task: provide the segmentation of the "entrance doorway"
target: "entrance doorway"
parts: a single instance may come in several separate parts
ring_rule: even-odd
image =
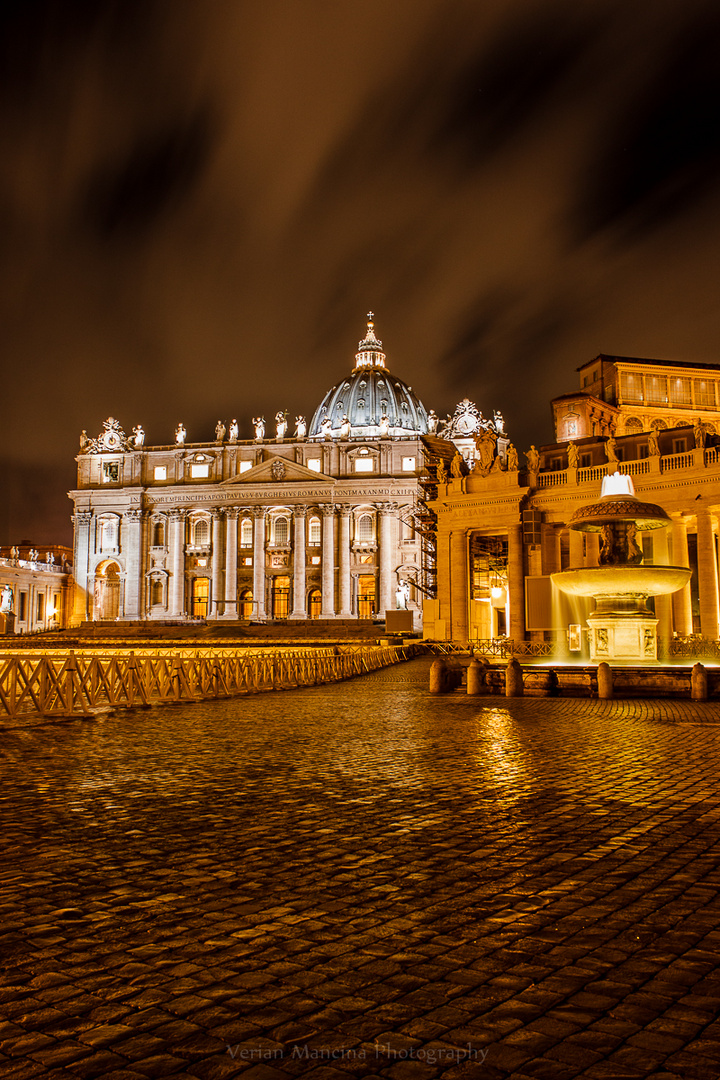
[[[240,620],[250,620],[253,612],[253,594],[252,590],[244,590],[241,594],[240,598],[239,613]]]
[[[116,562],[110,562],[100,566],[96,572],[95,587],[95,610],[94,619],[99,620],[117,620],[120,613],[120,568]]]
[[[272,594],[272,615],[273,619],[287,619],[289,614],[290,578],[286,576],[277,576],[273,579]]]
[[[321,615],[321,591],[318,589],[312,589],[309,595],[309,619],[319,619]]]
[[[207,618],[209,594],[209,579],[205,577],[198,577],[193,579],[192,590],[192,616],[195,618]]]
[[[375,579],[374,575],[358,575],[358,617],[361,619],[372,619],[375,615]]]

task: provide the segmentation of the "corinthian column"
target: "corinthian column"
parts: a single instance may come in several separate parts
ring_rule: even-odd
[[[265,594],[265,509],[261,507],[255,507],[251,510],[254,521],[253,542],[253,597],[257,620],[266,620]]]
[[[704,507],[697,510],[697,551],[701,632],[703,636],[712,640],[717,640],[719,633],[718,606],[718,573],[711,513],[709,508]]]
[[[465,530],[461,528],[452,531],[450,538],[450,588],[451,610],[451,641],[467,641],[469,637],[468,614],[469,595],[468,566],[468,538]]]
[[[523,555],[522,526],[518,523],[510,526],[508,530],[508,582],[509,604],[509,637],[516,641],[523,641],[525,636],[524,574],[523,569]]]
[[[223,618],[237,620],[237,524],[239,511],[237,507],[230,507],[224,511],[226,518],[226,549],[225,572],[225,604]]]
[[[333,618],[335,613],[334,608],[334,568],[335,548],[334,525],[335,512],[333,504],[325,504],[320,507],[323,515],[322,532],[322,594],[321,617],[326,618]]]
[[[73,573],[76,583],[74,617],[70,622],[85,621],[89,618],[90,608],[89,584],[88,580],[90,527],[93,514],[87,511],[77,511],[73,517],[74,529],[74,558]]]
[[[222,520],[220,512],[216,510],[212,514],[212,576],[211,587],[212,591],[210,617],[216,619],[220,617],[220,610],[222,603]]]
[[[129,620],[136,620],[140,618],[141,606],[140,602],[141,568],[142,551],[141,547],[142,533],[142,511],[138,509],[131,509],[124,512],[122,534],[122,546],[125,559],[125,579],[124,616]]]
[[[306,579],[306,506],[295,506],[294,511],[294,540],[293,563],[293,608],[290,618],[295,619],[304,619],[308,617],[305,605]]]
[[[683,588],[672,595],[673,612],[675,629],[680,636],[690,636],[693,632],[691,590],[689,581]],[[689,557],[687,537],[687,525],[682,517],[672,516],[672,565],[689,567]]]
[[[393,576],[393,563],[397,554],[397,545],[393,543],[394,539],[395,512],[397,508],[394,504],[382,504],[378,506],[379,528],[379,595],[380,613],[384,618],[384,612],[394,607],[393,598],[394,587]]]
[[[351,600],[350,548],[350,506],[343,505],[338,508],[340,517],[339,552],[339,615],[344,618],[352,617]]]
[[[170,552],[171,570],[169,615],[172,619],[185,617],[185,526],[186,510],[172,510],[169,515],[170,523]]]
[[[655,596],[655,612],[658,619],[657,633],[658,643],[658,659],[667,659],[669,652],[669,645],[672,634],[672,600],[669,594]],[[668,565],[669,561],[668,546],[668,528],[662,528],[655,531],[653,535],[653,561],[655,565],[662,566]]]

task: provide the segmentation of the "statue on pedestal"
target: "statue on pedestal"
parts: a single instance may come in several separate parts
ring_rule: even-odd
[[[134,437],[134,447],[139,448],[143,446],[145,437],[145,433],[142,425],[137,425],[132,429]]]
[[[408,602],[410,593],[409,584],[405,581],[399,581],[396,592],[396,608],[399,610],[407,610]]]
[[[430,434],[435,434],[437,430],[439,419],[437,415],[433,409],[431,409],[428,415],[428,430]]]
[[[536,477],[539,470],[540,459],[539,454],[534,444],[532,444],[530,450],[525,452],[525,456],[527,464],[527,469],[530,474]]]
[[[568,457],[568,468],[577,468],[578,464],[579,454],[576,444],[571,441],[568,445],[567,455]]]
[[[186,438],[186,429],[181,421],[175,431],[175,440],[177,445],[184,445]]]
[[[255,430],[255,441],[262,441],[265,436],[265,422],[264,417],[256,417],[252,420]]]
[[[295,434],[298,439],[304,439],[306,436],[307,425],[306,424],[306,420],[304,416],[297,416],[295,422],[296,426],[296,430]]]
[[[225,426],[221,420],[218,420],[215,430],[215,443],[221,444],[224,440],[226,432]]]
[[[287,414],[280,411],[278,411],[275,416],[276,432],[276,438],[280,440],[284,439],[287,429]]]

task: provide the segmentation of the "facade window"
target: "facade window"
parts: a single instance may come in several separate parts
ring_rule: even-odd
[[[153,606],[162,606],[164,599],[163,579],[158,577],[152,578],[151,587],[151,602]]]
[[[716,385],[713,380],[699,379],[694,379],[695,404],[704,407],[715,408],[716,404]]]
[[[43,593],[39,593],[37,597],[37,621],[42,622],[44,618],[45,602],[45,597]]]
[[[27,613],[27,592],[20,592],[19,597],[19,601],[18,620],[21,622],[25,622]]]
[[[402,471],[409,472],[415,471],[416,467],[416,457],[402,457]]]
[[[312,458],[307,460],[307,466],[310,470],[315,471],[319,473],[321,470],[321,459],[317,458]]]
[[[691,390],[691,381],[689,378],[673,377],[669,380],[670,402],[675,405],[692,405]]]
[[[685,453],[687,448],[686,438],[673,439],[673,454],[678,454]]]
[[[354,469],[356,473],[369,473],[373,471],[374,467],[374,463],[372,457],[356,457],[354,464]]]
[[[283,516],[279,516],[273,519],[273,536],[272,541],[275,546],[287,546],[289,538],[289,521],[287,517]]]
[[[152,546],[159,547],[164,547],[165,543],[165,525],[163,521],[157,521],[153,523]]]
[[[157,481],[165,481],[167,478],[167,467],[163,465],[156,465],[154,468],[154,479]]]
[[[253,561],[251,557],[245,557],[243,560],[243,565],[248,566],[252,566]]]
[[[580,468],[587,468],[591,467],[592,462],[592,458],[590,453],[582,453],[580,456]]]
[[[357,519],[356,530],[356,537],[359,542],[366,543],[374,541],[374,523],[372,515],[368,514],[363,514]]]
[[[104,462],[102,468],[102,479],[104,483],[119,481],[119,462]]]
[[[637,403],[643,401],[643,389],[642,376],[631,372],[621,372],[620,379],[620,388],[621,398],[623,402],[632,402]]]
[[[666,404],[668,399],[667,396],[667,379],[663,376],[655,376],[645,375],[645,384],[646,402],[654,404]]]
[[[311,559],[311,565],[320,565],[321,563],[321,557],[319,556],[312,556]]]
[[[321,542],[321,520],[317,517],[311,517],[308,524],[308,546],[320,546]]]
[[[190,469],[192,479],[193,478],[209,478],[209,463],[192,463]]]
[[[644,444],[639,446],[638,450],[640,459],[645,459],[649,457],[649,448],[648,444]]]
[[[241,474],[250,470],[254,466],[252,461],[241,460],[239,463],[239,471]]]
[[[253,524],[252,519],[243,517],[240,528],[240,543],[241,547],[252,547],[253,541]]]
[[[201,547],[205,546],[209,543],[210,531],[209,521],[206,519],[199,519],[194,523],[193,532],[193,543],[195,547]]]
[[[116,518],[101,519],[100,526],[100,552],[116,551],[118,543],[118,522]]]

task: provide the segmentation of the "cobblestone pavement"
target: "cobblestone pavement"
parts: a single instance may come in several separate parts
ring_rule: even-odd
[[[427,691],[429,661],[419,660],[347,683],[187,707],[160,708],[2,732],[1,1077],[139,1080],[150,1077],[340,1080],[347,1077],[440,1078],[713,1078],[720,1075],[718,868],[720,733],[717,706],[676,702],[431,697]]]

